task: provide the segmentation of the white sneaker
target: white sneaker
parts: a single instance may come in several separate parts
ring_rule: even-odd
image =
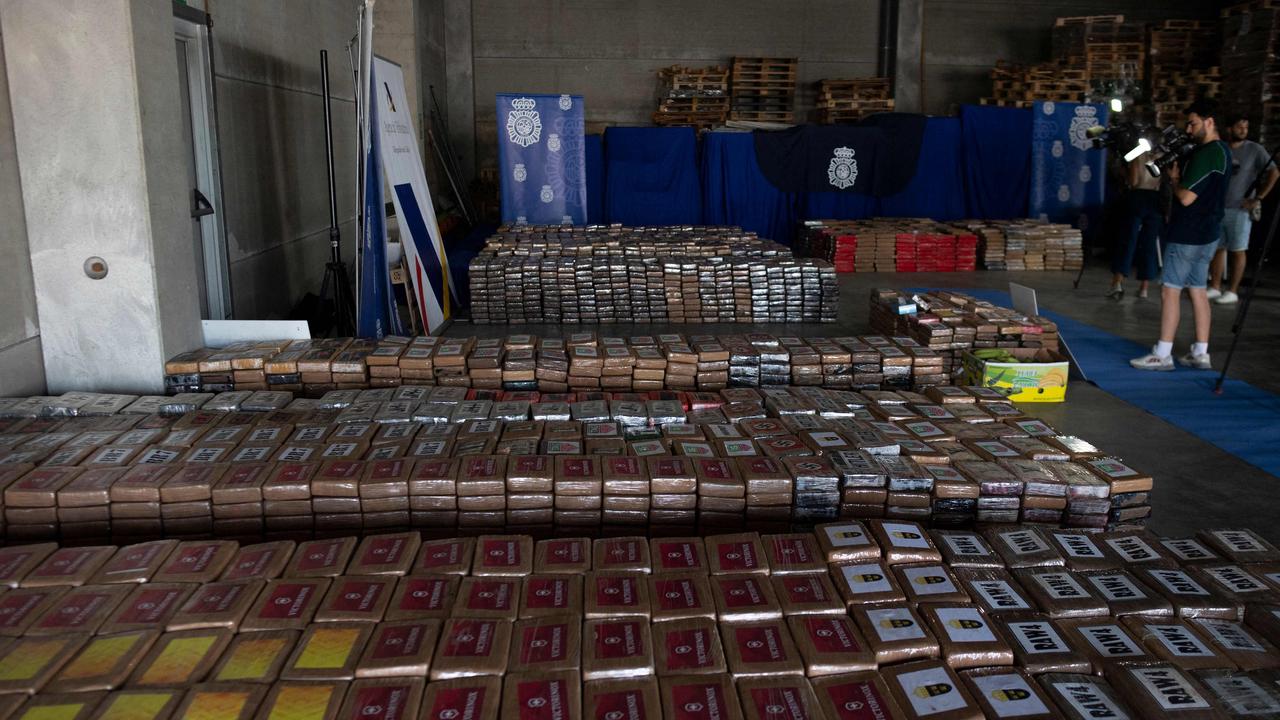
[[[1222,305],[1228,305],[1237,303],[1239,298],[1237,294],[1230,291],[1228,291],[1221,294],[1213,300],[1215,304]]]
[[[1208,353],[1197,355],[1189,351],[1178,358],[1178,363],[1186,367],[1201,370],[1213,370],[1211,363],[1210,358]]]
[[[1160,357],[1152,352],[1142,357],[1130,360],[1131,366],[1137,369],[1159,371],[1171,371],[1175,368],[1173,360],[1171,356]]]
[[[1213,300],[1220,297],[1223,294],[1220,289],[1214,288],[1208,288],[1206,292],[1207,299]]]

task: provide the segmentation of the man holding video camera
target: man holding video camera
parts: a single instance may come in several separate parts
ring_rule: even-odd
[[[1180,320],[1181,293],[1185,289],[1190,297],[1194,316],[1195,340],[1189,352],[1178,359],[1181,364],[1198,369],[1211,369],[1208,347],[1211,311],[1206,289],[1209,265],[1217,248],[1228,185],[1232,172],[1232,158],[1229,146],[1219,138],[1216,121],[1217,109],[1211,101],[1199,100],[1186,109],[1186,132],[1198,145],[1185,159],[1181,158],[1169,167],[1169,176],[1174,185],[1174,205],[1166,236],[1163,258],[1160,337],[1150,354],[1129,361],[1137,369],[1164,371],[1173,370],[1172,347]]]
[[[1229,183],[1222,229],[1222,238],[1210,268],[1208,296],[1215,304],[1230,305],[1238,302],[1238,293],[1245,269],[1254,213],[1280,178],[1280,170],[1270,163],[1269,153],[1263,146],[1248,139],[1249,120],[1237,114],[1228,120],[1226,137],[1233,157],[1233,175]],[[1229,259],[1229,288],[1222,290],[1222,281]],[[1254,183],[1265,168],[1266,174],[1261,179],[1260,186],[1255,188]]]

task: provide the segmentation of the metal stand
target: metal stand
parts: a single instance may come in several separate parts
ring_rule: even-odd
[[[1233,337],[1229,350],[1214,388],[1214,393],[1221,395],[1223,391],[1223,387],[1230,364],[1240,339],[1250,306],[1255,296],[1258,287],[1262,269],[1266,262],[1280,222],[1280,208],[1277,208],[1272,214],[1262,252],[1236,316],[1232,329]]]
[[[327,51],[321,49],[321,68],[324,99],[324,118],[328,183],[330,226],[329,230],[330,254],[319,296],[319,313],[321,318],[328,321],[326,331],[331,331],[337,336],[352,336],[355,331],[355,303],[346,266],[341,257],[340,236],[337,215],[330,100],[330,90]]]

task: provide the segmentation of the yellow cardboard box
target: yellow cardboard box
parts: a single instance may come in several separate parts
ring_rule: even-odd
[[[980,359],[968,351],[963,353],[962,360],[964,366],[966,384],[993,388],[1008,396],[1013,402],[1065,402],[1070,362],[1060,354],[1041,348],[1009,348],[1007,352],[1025,362],[996,362]]]

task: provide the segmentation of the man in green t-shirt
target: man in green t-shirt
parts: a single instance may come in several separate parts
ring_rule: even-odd
[[[1187,108],[1186,132],[1200,143],[1180,168],[1176,164],[1169,169],[1170,178],[1175,184],[1173,209],[1165,238],[1163,257],[1160,337],[1150,354],[1129,361],[1134,368],[1146,370],[1173,370],[1172,346],[1180,320],[1181,291],[1186,290],[1191,299],[1195,328],[1195,340],[1189,352],[1178,359],[1181,364],[1198,369],[1212,369],[1208,352],[1211,312],[1206,290],[1209,266],[1217,247],[1228,184],[1233,169],[1229,145],[1220,140],[1216,125],[1216,108],[1213,102],[1201,100]]]

